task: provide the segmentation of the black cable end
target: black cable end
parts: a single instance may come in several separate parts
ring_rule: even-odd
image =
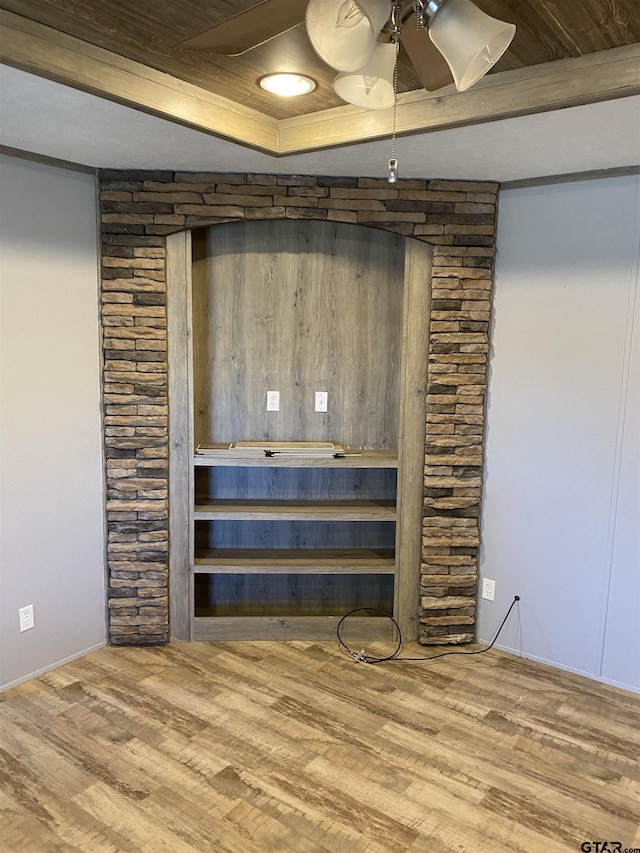
[[[514,601],[518,601],[520,600],[520,596],[516,595],[514,597]]]

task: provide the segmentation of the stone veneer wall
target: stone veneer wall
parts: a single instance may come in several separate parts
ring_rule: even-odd
[[[498,184],[433,180],[401,180],[392,186],[385,179],[135,171],[102,171],[100,200],[102,228],[102,314],[104,357],[104,433],[106,459],[110,635],[113,644],[160,644],[168,641],[168,420],[165,259],[165,234],[222,222],[276,218],[338,221],[382,228],[428,242],[434,246],[427,411],[420,630],[422,643],[462,643],[474,640],[479,540],[479,520],[483,478],[483,441]]]

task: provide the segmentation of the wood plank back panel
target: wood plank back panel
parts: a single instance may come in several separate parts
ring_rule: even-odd
[[[195,617],[228,617],[235,616],[258,617],[302,617],[327,616],[340,617],[355,608],[375,608],[391,614],[393,606],[393,576],[357,574],[352,576],[321,573],[269,574],[252,573],[248,574],[198,574],[195,578]]]
[[[355,496],[361,500],[391,500],[395,499],[397,474],[395,468],[356,469],[352,468],[274,468],[240,467],[232,469],[227,467],[213,468],[199,468],[195,473],[196,479],[196,503],[206,499],[242,499],[259,500],[263,499],[346,500]]]
[[[268,221],[239,225],[220,225],[198,234],[194,260],[194,289],[195,441],[199,442],[261,439],[276,440],[335,440],[355,447],[385,449],[397,447],[399,375],[402,321],[402,273],[404,261],[404,238],[386,232],[334,223],[298,221]],[[328,413],[314,412],[314,391],[328,391]],[[266,392],[280,390],[280,412],[266,412]]]
[[[195,541],[197,554],[202,549],[222,548],[305,549],[365,548],[393,548],[395,543],[395,523],[391,521],[360,521],[356,522],[342,521],[274,521],[264,520],[242,521],[221,521],[211,522],[196,522]]]

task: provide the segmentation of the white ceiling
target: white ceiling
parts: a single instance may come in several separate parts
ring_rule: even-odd
[[[381,141],[277,158],[6,66],[0,66],[0,145],[43,156],[94,167],[323,175],[385,177],[391,141]],[[396,150],[401,178],[418,177],[511,181],[606,169],[640,166],[640,95],[596,104],[397,139]]]

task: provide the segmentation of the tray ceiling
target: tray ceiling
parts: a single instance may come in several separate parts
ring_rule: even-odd
[[[240,56],[224,56],[211,51],[186,48],[182,43],[233,15],[255,7],[253,0],[228,0],[212,3],[193,0],[171,3],[142,0],[0,0],[0,59],[5,63],[235,141],[277,155],[390,136],[390,111],[371,112],[343,104],[330,87],[336,72],[324,64],[312,50],[303,23]],[[491,74],[468,92],[458,93],[450,86],[431,94],[422,89],[410,62],[401,49],[398,79],[398,132],[404,134],[457,126],[627,96],[640,92],[640,3],[632,0],[474,0],[486,13],[517,24],[514,42]],[[259,77],[271,71],[305,72],[319,83],[315,92],[302,98],[284,99],[266,93],[256,85]]]

